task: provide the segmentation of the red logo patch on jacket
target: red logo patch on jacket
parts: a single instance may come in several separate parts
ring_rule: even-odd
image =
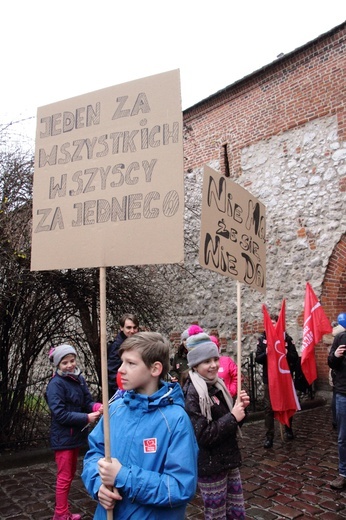
[[[157,439],[155,438],[152,438],[148,439],[144,439],[143,441],[144,453],[156,453],[157,449]]]

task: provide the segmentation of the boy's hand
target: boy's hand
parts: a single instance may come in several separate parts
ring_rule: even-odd
[[[109,490],[104,484],[101,484],[101,485],[98,492],[98,499],[102,507],[107,510],[112,510],[118,500],[122,500],[122,498],[117,489],[113,487],[111,492],[110,488]]]
[[[120,470],[122,466],[117,458],[112,458],[110,463],[103,458],[98,460],[99,473],[101,477],[102,483],[106,486],[112,488],[114,484],[116,477]]]

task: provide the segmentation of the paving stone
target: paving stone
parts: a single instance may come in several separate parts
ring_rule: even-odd
[[[320,510],[318,506],[318,504],[314,505],[305,501],[299,500],[298,500],[291,503],[290,506],[295,509],[301,512],[310,516],[314,516],[319,514]]]
[[[345,514],[341,514],[328,512],[323,514],[323,520],[339,520],[344,519],[346,518]]]
[[[248,519],[263,520],[271,520],[278,519],[278,516],[272,512],[261,509],[255,507],[251,507],[247,509],[246,510],[246,518]]]
[[[328,510],[336,512],[345,511],[344,514],[345,519],[346,517],[346,500],[342,503],[337,501],[331,501],[326,501],[320,502],[319,506],[324,509],[328,511]]]
[[[276,503],[286,505],[292,502],[292,497],[288,497],[282,494],[277,494],[276,496],[272,498],[272,501],[275,501]]]
[[[249,505],[260,508],[263,510],[269,509],[271,507],[272,503],[272,501],[263,497],[259,496],[252,496],[247,501]]]
[[[244,476],[242,476],[243,480],[243,489],[244,493],[246,492],[250,494],[259,489],[260,489],[260,486],[257,484],[253,484],[249,482],[246,482],[246,480],[244,480]]]
[[[286,519],[295,520],[293,519],[299,518],[303,516],[303,512],[301,511],[297,511],[297,510],[286,505],[278,505],[271,508],[271,512],[275,513],[282,517]]]

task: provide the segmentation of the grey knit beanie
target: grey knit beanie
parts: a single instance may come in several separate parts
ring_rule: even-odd
[[[186,347],[188,351],[187,358],[190,369],[196,366],[200,363],[208,359],[213,358],[219,358],[219,354],[217,346],[215,345],[207,334],[203,332],[190,336],[189,336],[186,342]]]
[[[54,347],[50,350],[49,354],[49,358],[52,363],[57,368],[61,361],[66,355],[71,354],[77,356],[76,350],[71,345],[65,344],[63,344],[56,347]]]

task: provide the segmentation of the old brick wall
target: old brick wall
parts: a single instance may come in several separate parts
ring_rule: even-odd
[[[227,146],[230,165],[230,173],[232,177],[242,176],[241,153],[243,148],[302,125],[321,117],[336,115],[338,123],[338,136],[340,140],[345,139],[345,80],[346,76],[345,59],[346,46],[345,39],[345,23],[325,36],[297,51],[289,54],[221,92],[185,111],[184,116],[185,134],[184,151],[186,172],[214,160],[221,162],[224,149],[222,145]]]
[[[194,320],[208,330],[217,330],[227,345],[227,349],[235,358],[235,341],[237,334],[237,311],[235,281],[203,269],[198,263],[201,190],[205,164],[229,176],[248,190],[266,206],[267,234],[267,291],[265,297],[246,287],[242,287],[242,340],[244,356],[256,348],[256,334],[263,329],[261,306],[265,302],[271,312],[278,312],[282,299],[286,297],[287,317],[287,329],[300,349],[302,334],[302,317],[306,281],[310,282],[331,320],[335,320],[339,312],[346,310],[345,252],[346,152],[345,136],[346,46],[345,41],[346,25],[342,24],[311,42],[195,105],[184,112],[184,148],[186,197],[185,224],[185,266],[192,276],[182,273],[174,276],[173,283],[181,287],[181,298],[171,326],[172,330],[183,330]],[[318,346],[317,353],[319,376],[322,383],[326,380],[326,343]]]

